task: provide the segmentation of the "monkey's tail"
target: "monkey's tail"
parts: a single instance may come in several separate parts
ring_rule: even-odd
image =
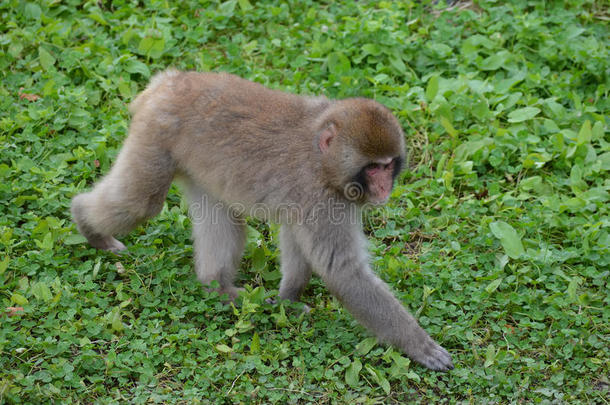
[[[175,69],[169,69],[158,73],[153,76],[145,90],[143,91],[130,103],[129,108],[130,113],[133,115],[144,105],[146,101],[151,95],[156,93],[159,87],[169,79],[176,76],[180,74],[181,72]]]

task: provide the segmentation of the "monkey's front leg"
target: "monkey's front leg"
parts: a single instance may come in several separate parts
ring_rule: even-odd
[[[394,296],[384,282],[377,277],[372,271],[363,265],[352,267],[347,265],[342,268],[336,268],[332,271],[322,276],[328,287],[355,317],[382,340],[392,344],[404,351],[410,358],[433,370],[447,371],[454,368],[450,354],[433,340],[418,324],[414,318]]]
[[[354,230],[338,227],[323,236],[305,238],[303,247],[311,252],[311,258],[315,271],[319,273],[329,289],[357,319],[383,341],[390,343],[402,350],[412,359],[433,370],[447,371],[454,368],[450,354],[438,344],[420,327],[415,319],[403,306],[393,294],[385,283],[375,275],[368,265],[368,256],[364,248],[365,244],[364,236]]]

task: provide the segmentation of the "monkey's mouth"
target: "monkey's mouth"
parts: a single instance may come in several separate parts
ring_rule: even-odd
[[[372,195],[369,196],[368,201],[371,205],[376,206],[380,206],[385,204],[388,202],[390,195],[388,194],[384,196]]]

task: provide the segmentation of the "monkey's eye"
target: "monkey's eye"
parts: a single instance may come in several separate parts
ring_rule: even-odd
[[[374,162],[369,164],[365,166],[365,170],[370,173],[382,170],[386,170],[391,169],[394,165],[394,163],[395,159],[393,159],[388,163],[378,163]]]

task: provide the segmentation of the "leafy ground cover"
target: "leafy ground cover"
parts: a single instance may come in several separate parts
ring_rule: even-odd
[[[608,403],[610,358],[609,229],[608,205],[610,184],[608,9],[604,2],[577,0],[562,2],[527,1],[458,3],[454,8],[413,2],[199,1],[168,2],[159,0],[98,2],[6,0],[0,8],[0,403],[209,403],[418,403]],[[69,199],[105,174],[125,135],[129,119],[126,105],[154,73],[169,66],[185,69],[229,71],[272,87],[303,94],[325,94],[331,97],[368,96],[393,108],[406,130],[410,161],[387,208],[368,212],[366,223],[375,268],[431,334],[454,355],[456,369],[444,375],[423,369],[395,350],[376,343],[315,279],[303,298],[314,310],[302,315],[296,307],[267,305],[264,298],[278,292],[277,227],[252,222],[239,280],[249,289],[240,308],[228,307],[199,287],[192,270],[189,222],[179,192],[173,187],[161,215],[124,238],[130,252],[120,257],[90,249],[77,234],[68,214]]]

